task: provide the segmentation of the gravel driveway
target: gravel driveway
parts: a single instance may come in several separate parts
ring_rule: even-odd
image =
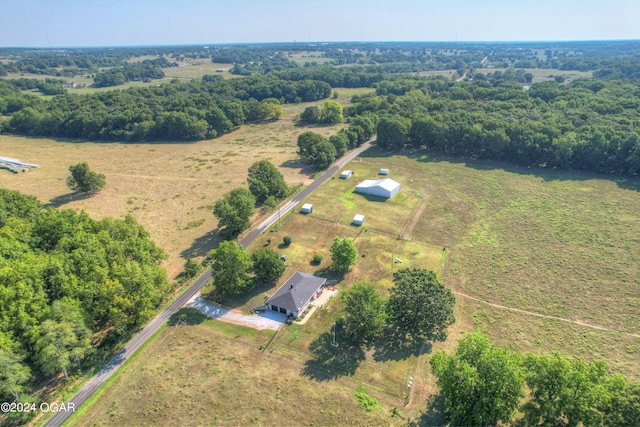
[[[223,308],[207,301],[200,297],[198,297],[189,301],[187,305],[195,308],[208,317],[229,323],[237,324],[259,330],[267,329],[278,330],[282,327],[286,319],[286,315],[271,311],[267,311],[259,314],[247,315]]]

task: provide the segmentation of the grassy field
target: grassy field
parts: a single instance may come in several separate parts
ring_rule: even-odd
[[[397,175],[413,177],[411,186],[429,198],[426,209],[413,231],[415,240],[447,248],[447,263],[441,277],[445,284],[461,294],[457,298],[467,322],[482,328],[494,342],[521,350],[538,352],[555,350],[592,360],[605,358],[615,370],[635,378],[640,377],[640,367],[637,363],[640,350],[640,338],[629,334],[640,335],[640,266],[636,257],[640,250],[640,219],[637,214],[640,207],[640,180],[616,179],[583,173],[529,169],[491,162],[465,161],[414,154],[408,156],[385,156],[372,150],[362,163],[388,166]],[[566,319],[571,323],[501,309],[461,296],[465,295],[493,304]]]
[[[258,348],[268,340],[267,336],[260,332],[219,322],[206,320],[199,324],[169,328],[132,363],[127,367],[126,375],[120,375],[98,401],[76,421],[75,425],[268,425],[288,424],[311,425],[383,425],[393,423],[389,409],[397,404],[370,390],[370,394],[380,399],[384,408],[367,413],[359,407],[354,394],[357,383],[349,379],[324,383],[320,387],[315,379],[302,375],[304,364],[294,358],[283,357],[279,352],[260,352]]]
[[[504,164],[426,156],[419,153],[390,156],[372,149],[347,167],[357,172],[350,180],[331,180],[306,200],[314,203],[314,213],[308,216],[295,212],[283,217],[280,230],[263,234],[249,250],[268,245],[287,255],[287,271],[281,281],[297,270],[327,275],[330,242],[336,236],[354,237],[360,255],[354,269],[342,278],[341,290],[360,279],[371,280],[384,295],[389,288],[394,256],[403,259],[402,267],[426,267],[440,272],[441,280],[457,294],[456,324],[449,329],[449,339],[419,349],[390,346],[384,337],[368,351],[354,349],[337,333],[338,348],[332,347],[332,326],[343,313],[342,300],[335,298],[311,316],[306,324],[285,326],[272,340],[266,354],[255,350],[270,340],[264,332],[240,333],[243,328],[206,321],[200,325],[168,330],[148,351],[145,366],[132,367],[105,394],[79,423],[136,424],[143,422],[166,424],[188,416],[196,423],[238,424],[253,423],[272,425],[290,415],[289,410],[303,400],[312,408],[324,408],[339,399],[334,411],[314,414],[313,424],[390,424],[407,421],[390,419],[388,410],[398,406],[403,417],[421,420],[426,425],[436,425],[443,421],[437,411],[425,412],[425,403],[436,388],[427,363],[435,349],[452,349],[466,331],[481,329],[495,343],[520,351],[543,352],[556,351],[590,360],[606,360],[614,370],[636,380],[640,375],[637,361],[640,350],[639,279],[640,220],[636,213],[640,208],[640,182],[578,173],[518,168]],[[407,196],[380,203],[349,193],[349,187],[381,168],[389,168]],[[378,231],[341,223],[349,208],[403,224],[416,212],[420,213],[409,242]],[[356,406],[351,393],[360,383],[382,402],[384,410],[366,415]],[[230,303],[241,311],[263,303],[264,297],[276,289],[272,286]],[[407,395],[406,382],[409,375],[415,378],[410,405],[401,407]],[[197,402],[187,415],[177,404],[188,400]],[[314,252],[326,256],[320,266],[311,265]],[[247,403],[239,411],[235,396],[239,392]],[[291,246],[281,246],[283,235],[294,237]],[[393,208],[393,203],[406,203],[406,212]],[[203,366],[201,351],[207,351],[209,365]],[[420,200],[426,200],[426,209],[417,211]],[[277,390],[264,397],[264,386]],[[215,375],[202,376],[209,369],[215,369]],[[215,416],[204,407],[216,407]],[[342,420],[343,413],[350,413],[348,420]],[[322,210],[333,201],[333,209]]]
[[[533,74],[533,83],[549,80],[553,80],[555,76],[563,76],[566,78],[565,83],[569,83],[573,80],[581,78],[592,78],[592,71],[585,72],[572,70],[546,69],[522,69],[527,73]],[[417,74],[424,76],[441,75],[451,79],[453,72],[452,70],[437,70],[435,71],[425,71]],[[481,73],[485,74],[489,73],[493,73],[497,71],[504,72],[507,68],[478,68],[473,71],[476,73]]]
[[[307,182],[312,171],[300,162],[297,153],[297,138],[300,133],[309,130],[329,137],[346,124],[331,126],[299,126],[294,118],[310,105],[320,105],[323,101],[311,103],[291,104],[284,105],[285,114],[279,121],[244,125],[235,131],[216,139],[189,143],[160,142],[156,143],[100,143],[0,135],[0,155],[19,159],[25,162],[38,164],[40,168],[16,175],[0,169],[0,186],[33,195],[43,203],[58,207],[84,210],[96,218],[110,216],[118,218],[130,213],[150,232],[153,240],[170,255],[166,265],[170,277],[174,277],[181,272],[185,257],[201,257],[217,245],[216,220],[212,213],[214,203],[225,193],[238,186],[246,186],[247,169],[254,161],[268,159],[278,167],[289,186]],[[69,165],[87,161],[92,170],[105,174],[108,187],[93,197],[74,197],[66,186]],[[352,95],[372,89],[339,89],[339,103],[348,105]]]

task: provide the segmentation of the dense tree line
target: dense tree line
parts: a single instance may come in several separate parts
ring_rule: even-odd
[[[148,81],[152,79],[162,79],[165,75],[161,67],[175,66],[175,63],[169,63],[164,57],[157,60],[146,60],[141,63],[124,64],[123,66],[110,68],[99,72],[93,77],[93,87],[107,87],[120,85],[130,81]]]
[[[167,255],[149,239],[148,233],[129,215],[123,220],[108,218],[96,222],[86,214],[67,210],[44,209],[34,197],[0,188],[0,394],[3,401],[12,400],[28,389],[27,382],[32,376],[37,383],[46,375],[67,374],[96,350],[95,346],[104,343],[106,339],[124,336],[149,318],[170,288],[165,271],[158,265]],[[92,341],[93,332],[101,338]]]
[[[30,90],[37,89],[45,95],[56,95],[65,93],[64,85],[67,81],[60,79],[51,78],[41,79],[34,79],[21,78],[17,79],[13,79],[9,80],[10,83],[21,90]]]
[[[357,147],[372,137],[375,133],[378,120],[378,116],[369,112],[365,112],[365,114],[352,118],[349,127],[345,129],[341,129],[338,133],[328,138],[310,131],[306,131],[299,135],[297,141],[298,149],[298,153],[303,160],[317,170],[321,170],[325,169],[334,161],[344,155],[347,150]],[[320,120],[323,114],[319,113]]]
[[[640,117],[640,87],[637,82],[624,80],[578,80],[568,85],[547,81],[534,84],[526,91],[518,81],[518,73],[502,73],[493,82],[482,80],[469,83],[455,83],[442,78],[423,80],[413,79],[399,80],[379,85],[376,97],[368,97],[345,113],[372,111],[382,117],[378,126],[379,141],[386,150],[398,150],[407,145],[418,149],[482,159],[506,160],[520,165],[578,169],[607,173],[635,175],[640,173],[640,136],[634,124]]]
[[[444,409],[451,425],[468,426],[485,426],[511,423],[518,408],[524,416],[518,425],[543,426],[636,426],[640,421],[640,384],[627,382],[622,376],[611,373],[604,362],[587,363],[579,359],[571,358],[556,353],[544,355],[518,355],[508,350],[491,345],[485,337],[477,333],[471,333],[461,341],[455,354],[448,354],[441,350],[434,355],[431,361],[432,371],[437,378],[441,394],[444,398]],[[530,392],[525,400],[525,383]]]
[[[142,141],[161,140],[197,140],[214,137],[229,132],[243,123],[261,120],[277,119],[283,113],[278,103],[312,101],[328,97],[332,90],[327,83],[309,80],[290,82],[271,77],[250,77],[245,79],[224,80],[207,78],[184,84],[177,81],[157,87],[143,87],[85,95],[64,94],[45,100],[20,92],[20,88],[7,82],[0,82],[0,113],[11,114],[11,119],[5,123],[6,129],[15,133],[36,136],[65,137],[90,139]]]

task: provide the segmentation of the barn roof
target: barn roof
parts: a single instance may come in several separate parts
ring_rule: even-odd
[[[377,180],[366,180],[357,185],[355,189],[362,188],[380,187],[388,191],[392,191],[400,185],[400,184],[393,180],[389,178]]]

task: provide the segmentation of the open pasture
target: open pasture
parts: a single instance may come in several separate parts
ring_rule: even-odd
[[[285,121],[271,123],[244,125],[239,129],[218,139],[188,143],[108,143],[78,142],[0,135],[0,154],[41,166],[21,174],[14,174],[4,170],[0,171],[0,186],[36,196],[43,204],[86,211],[96,218],[111,216],[120,218],[129,213],[150,232],[153,240],[170,255],[166,265],[170,277],[175,277],[182,269],[185,257],[201,257],[217,244],[216,220],[212,213],[213,205],[223,194],[238,186],[246,186],[247,169],[255,160],[268,159],[280,169],[289,185],[295,185],[305,181],[311,171],[298,161],[296,141],[297,135],[306,129]],[[87,161],[91,169],[106,176],[107,187],[92,197],[71,194],[66,185],[70,165]],[[314,131],[327,134],[334,132],[333,128],[325,127]]]
[[[636,377],[640,375],[637,363],[640,348],[634,335],[640,334],[640,269],[637,256],[640,251],[640,181],[582,173],[517,167],[507,164],[431,156],[420,153],[389,156],[374,149],[365,154],[365,159],[390,168],[397,175],[412,177],[411,186],[428,198],[427,206],[412,234],[415,240],[447,248],[447,262],[441,277],[444,283],[458,293],[459,304],[468,296],[489,303],[546,316],[558,317],[574,323],[536,317],[525,313],[506,313],[508,320],[501,321],[496,315],[467,319],[483,325],[483,329],[494,341],[502,343],[516,342],[527,322],[544,323],[542,327],[537,326],[529,344],[519,347],[536,352],[557,350],[589,360],[606,359],[616,371]],[[481,304],[477,306],[496,314],[502,309]],[[476,311],[464,310],[464,316],[473,316]]]
[[[357,383],[350,379],[321,383],[301,374],[305,365],[295,358],[284,357],[278,352],[260,352],[259,347],[269,339],[261,334],[248,334],[246,328],[203,319],[200,324],[169,327],[132,362],[90,408],[74,421],[76,425],[269,425],[289,424],[310,425],[384,425],[394,422],[388,409],[398,404],[371,389],[370,393],[380,400],[384,408],[368,413],[360,408],[354,394]]]

